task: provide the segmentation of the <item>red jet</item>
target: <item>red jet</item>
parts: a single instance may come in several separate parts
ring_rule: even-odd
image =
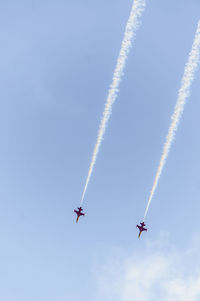
[[[139,231],[140,231],[138,237],[139,239],[140,237],[140,236],[143,231],[147,231],[147,229],[143,227],[146,226],[144,222],[143,222],[139,224],[142,226],[137,225],[136,227],[138,227]]]
[[[81,212],[83,211],[82,207],[78,207],[77,209],[79,210],[74,210],[74,211],[77,215],[76,224],[78,221],[80,216],[84,216],[85,214]]]

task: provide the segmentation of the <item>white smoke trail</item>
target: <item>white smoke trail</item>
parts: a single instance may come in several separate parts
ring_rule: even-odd
[[[84,190],[82,195],[81,204],[83,203],[84,198],[87,188],[97,157],[102,140],[105,132],[106,126],[111,114],[112,110],[112,106],[116,99],[119,89],[118,89],[123,73],[125,66],[132,44],[132,40],[135,38],[136,32],[140,24],[140,19],[145,8],[146,4],[146,0],[134,0],[131,11],[130,16],[127,23],[122,43],[120,52],[118,58],[112,81],[107,98],[103,115],[100,125],[97,138],[92,157]]]
[[[171,118],[172,120],[164,146],[160,162],[158,167],[153,185],[144,215],[144,219],[145,219],[151,202],[153,197],[160,177],[170,150],[172,142],[175,136],[181,116],[183,112],[186,100],[190,93],[190,89],[194,76],[196,70],[200,59],[200,22],[199,20],[197,29],[194,40],[187,64],[186,64],[183,77],[181,83],[181,87],[178,93],[178,97],[174,112]]]

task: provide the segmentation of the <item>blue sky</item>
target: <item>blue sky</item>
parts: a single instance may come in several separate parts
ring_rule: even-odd
[[[0,0],[0,64],[1,68],[0,111],[0,235],[1,239],[0,258],[0,299],[5,301],[84,300],[90,301],[102,300],[102,293],[105,300],[127,300],[134,297],[132,290],[129,297],[119,294],[114,298],[101,283],[100,278],[106,280],[107,276],[102,267],[115,271],[115,266],[109,267],[115,258],[119,265],[134,255],[139,263],[145,256],[147,263],[157,253],[156,248],[148,248],[149,244],[159,243],[159,253],[172,255],[162,238],[164,232],[171,248],[182,254],[182,262],[190,265],[190,259],[185,254],[200,232],[199,219],[200,206],[199,155],[200,151],[199,130],[200,90],[199,85],[200,69],[196,74],[177,135],[147,217],[148,231],[139,242],[135,226],[142,218],[163,147],[184,69],[193,40],[200,14],[200,4],[198,0],[172,0],[164,1],[156,0],[148,1],[145,13],[127,64],[119,95],[113,111],[86,196],[84,206],[87,215],[76,225],[73,210],[79,204],[96,138],[98,128],[132,2],[128,0],[87,1],[22,1]],[[139,301],[150,301],[152,291],[147,296]],[[196,253],[200,243],[195,243],[192,252]],[[136,264],[133,259],[129,265],[134,268]],[[115,287],[123,284],[116,279]],[[114,290],[111,282],[110,291]]]

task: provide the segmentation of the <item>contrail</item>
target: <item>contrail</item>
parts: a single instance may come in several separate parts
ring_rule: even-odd
[[[114,72],[112,83],[109,90],[102,119],[99,127],[96,144],[94,148],[92,157],[85,186],[82,194],[81,205],[83,202],[84,198],[93,170],[97,157],[105,131],[107,124],[112,112],[112,106],[116,100],[119,89],[119,85],[122,78],[127,59],[132,45],[132,40],[136,37],[136,32],[140,24],[140,20],[146,5],[146,0],[134,0],[131,11],[126,27],[123,40],[117,62]]]
[[[144,219],[145,219],[151,202],[155,192],[160,177],[162,172],[168,155],[176,132],[178,127],[179,122],[185,106],[186,100],[190,93],[190,88],[193,81],[195,72],[198,66],[200,58],[200,20],[198,23],[197,29],[192,47],[190,52],[188,61],[185,67],[184,74],[182,79],[177,101],[172,118],[171,116],[172,121],[168,131],[162,154],[153,185],[144,215]]]

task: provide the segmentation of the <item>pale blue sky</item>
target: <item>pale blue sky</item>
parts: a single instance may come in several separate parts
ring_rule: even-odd
[[[183,251],[193,235],[199,235],[200,193],[199,166],[200,141],[199,137],[200,117],[200,70],[197,72],[179,129],[146,220],[150,230],[138,241],[135,225],[142,219],[164,143],[184,69],[193,40],[200,14],[200,0],[148,0],[141,27],[138,31],[136,40],[130,54],[117,101],[113,108],[113,112],[86,195],[84,206],[87,215],[76,225],[73,209],[79,205],[102,113],[132,2],[128,0],[42,1],[0,0],[0,83],[0,143],[0,299],[4,301],[69,301],[91,301],[100,300],[96,290],[98,274],[94,267],[105,263],[107,256],[120,252],[138,252],[138,257],[147,240],[151,242],[159,240],[160,233],[167,232],[174,247]]]

